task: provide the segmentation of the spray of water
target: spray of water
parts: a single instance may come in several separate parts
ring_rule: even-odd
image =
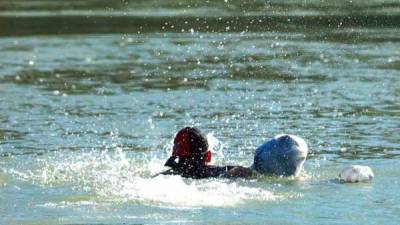
[[[180,207],[200,207],[204,206],[223,207],[231,207],[251,201],[275,201],[281,199],[281,196],[277,195],[264,187],[255,186],[250,182],[240,180],[216,179],[199,180],[185,179],[178,176],[159,176],[152,178],[150,176],[165,169],[163,165],[165,158],[164,154],[155,155],[155,154],[124,152],[119,147],[112,150],[81,152],[61,152],[51,153],[41,156],[36,156],[32,163],[19,165],[7,170],[8,173],[22,180],[45,186],[65,186],[78,191],[84,191],[94,194],[97,201],[110,202],[108,201],[135,202],[141,204]],[[208,134],[210,145],[216,154],[216,158],[223,157],[222,145],[213,135]],[[87,204],[87,201],[81,203]]]

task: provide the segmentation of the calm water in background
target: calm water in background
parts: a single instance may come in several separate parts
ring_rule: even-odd
[[[104,1],[89,1],[80,5],[73,1],[59,1],[53,4],[43,1],[32,3],[20,0],[11,5],[8,1],[0,1],[0,22],[3,26],[0,39],[0,224],[130,224],[134,223],[301,224],[400,224],[399,182],[400,144],[400,30],[397,25],[400,5],[395,1],[361,1],[332,3],[291,1],[285,4],[252,2],[245,3],[235,2],[207,3],[190,0],[190,8],[183,2],[136,1],[110,6]],[[310,153],[303,174],[297,179],[262,177],[251,181],[215,179],[197,181],[165,176],[150,179],[151,175],[163,170],[163,164],[169,153],[174,132],[187,125],[196,126],[207,134],[214,150],[214,163],[250,166],[255,148],[276,134],[289,133],[303,137],[309,145]],[[334,181],[341,169],[350,164],[368,165],[375,171],[375,180],[370,184],[341,184]],[[356,19],[345,19],[352,14]]]

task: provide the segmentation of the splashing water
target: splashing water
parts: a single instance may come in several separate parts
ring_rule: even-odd
[[[224,157],[223,149],[224,147],[223,143],[218,140],[214,135],[213,133],[208,133],[206,136],[207,139],[209,144],[209,148],[213,153],[216,157],[214,158],[219,159],[223,159]]]
[[[209,33],[195,30],[194,34],[180,33],[180,26],[174,24],[178,33],[148,31],[142,34],[72,35],[2,37],[0,64],[0,204],[0,224],[116,224],[161,223],[179,218],[194,223],[226,223],[311,224],[398,223],[399,144],[398,140],[399,84],[399,30],[395,26],[397,17],[366,17],[371,27],[350,27],[352,22],[342,29],[333,29],[325,23],[347,17],[328,17],[296,18],[295,31],[289,29],[267,31],[235,33],[235,25],[228,19],[230,30],[225,33]],[[307,173],[296,179],[261,177],[251,181],[218,179],[194,180],[171,176],[161,176],[151,179],[152,175],[164,170],[163,163],[171,152],[170,142],[174,131],[186,125],[193,125],[207,131],[213,131],[220,141],[209,138],[213,153],[213,162],[217,165],[250,165],[255,148],[277,133],[291,133],[301,135],[310,145],[310,155],[305,166]],[[330,181],[348,164],[368,164],[377,174],[372,184],[341,185]],[[8,26],[14,31],[28,31],[33,18],[15,18],[27,30]],[[288,23],[283,17],[263,19],[264,23]],[[225,22],[211,18],[214,27],[225,29]],[[388,21],[390,26],[379,28],[376,19]],[[132,17],[112,19],[112,23],[123,20],[130,24]],[[151,20],[151,26],[158,26],[162,19]],[[47,18],[37,17],[33,22],[47,22]],[[181,25],[190,27],[190,21],[181,20]],[[252,17],[236,21],[254,21]],[[305,25],[297,26],[302,21],[311,21]],[[98,22],[102,32],[105,24]],[[81,18],[69,18],[73,23]],[[78,26],[74,32],[80,32],[82,27]],[[35,26],[41,30],[46,26]]]
[[[14,176],[26,181],[45,186],[66,186],[76,191],[82,191],[96,194],[96,202],[124,202],[131,201],[146,205],[150,205],[182,207],[199,207],[203,206],[224,207],[232,207],[250,201],[275,201],[284,198],[268,190],[258,187],[252,187],[252,182],[239,180],[235,181],[224,179],[213,179],[201,180],[185,179],[178,176],[158,176],[151,179],[151,175],[163,170],[163,156],[155,156],[151,154],[141,153],[130,154],[117,147],[115,150],[83,152],[58,152],[44,155],[33,160],[33,164],[21,164],[7,171]],[[217,158],[223,157],[222,144],[211,133],[206,136],[210,142],[210,147],[216,152]],[[81,204],[88,204],[87,200],[83,200]]]

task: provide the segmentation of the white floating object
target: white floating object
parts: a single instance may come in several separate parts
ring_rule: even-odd
[[[353,165],[345,168],[340,172],[339,176],[339,180],[342,182],[347,182],[351,183],[358,182],[371,182],[374,176],[374,175],[371,168],[367,166],[357,165]]]

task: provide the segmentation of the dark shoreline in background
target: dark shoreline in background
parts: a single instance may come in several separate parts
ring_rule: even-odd
[[[213,17],[175,16],[166,16],[162,17],[156,16],[91,16],[71,15],[49,16],[0,16],[0,36],[18,36],[41,35],[78,34],[131,33],[166,32],[191,32],[192,27],[194,32],[251,32],[259,32],[272,31],[289,32],[311,30],[329,30],[341,28],[393,28],[400,27],[400,15],[363,15],[295,16],[235,16]]]

